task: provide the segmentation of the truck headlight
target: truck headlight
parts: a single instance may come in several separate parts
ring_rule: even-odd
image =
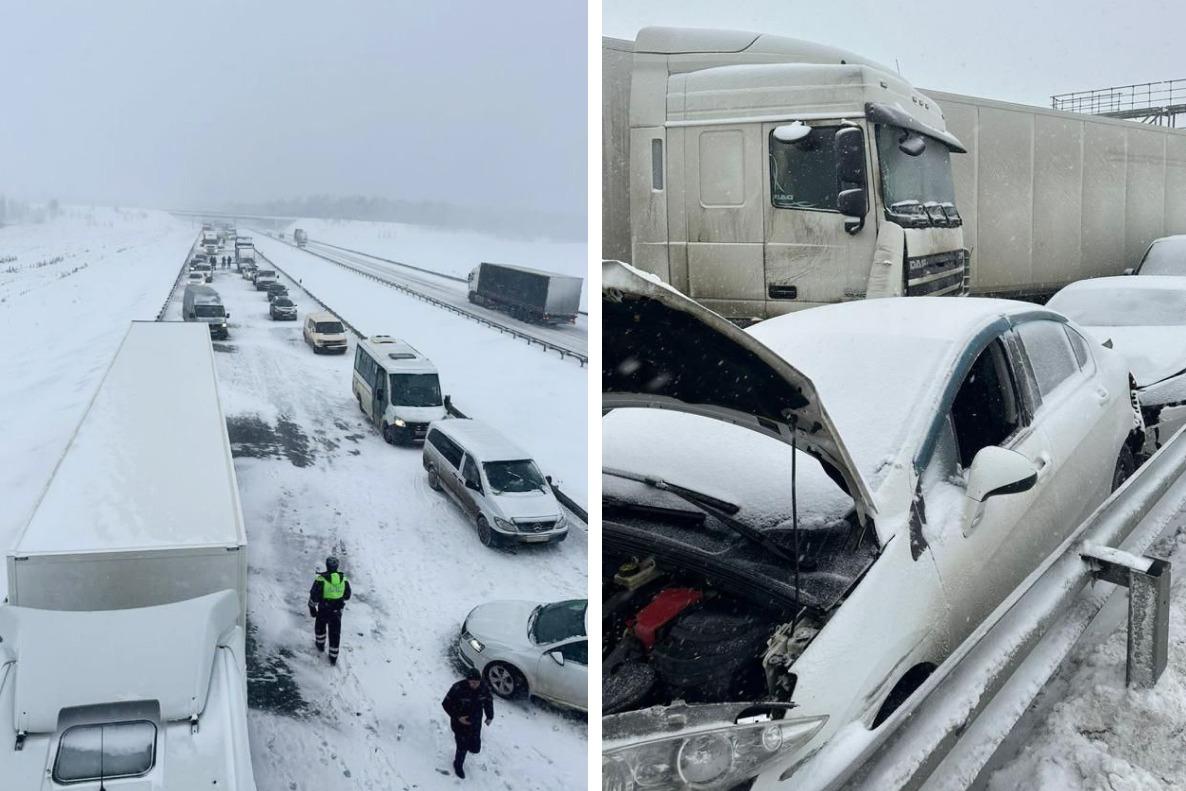
[[[504,530],[512,532],[518,532],[517,526],[512,522],[496,517],[494,519],[496,525]]]
[[[401,418],[396,418],[394,421],[394,425],[398,427],[403,428],[407,425],[405,421]]]
[[[691,788],[707,791],[730,788],[758,774],[772,763],[806,744],[826,724],[827,716],[762,721],[758,723],[709,728],[677,736],[664,736],[603,751],[603,791],[674,791]]]
[[[467,640],[468,643],[473,650],[479,653],[483,651],[485,646],[482,642],[475,637],[470,636]]]

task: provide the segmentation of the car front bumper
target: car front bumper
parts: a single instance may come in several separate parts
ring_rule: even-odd
[[[492,526],[492,530],[503,539],[525,544],[534,543],[548,543],[557,542],[564,539],[568,533],[567,526],[561,528],[538,532],[518,531],[509,531],[497,526]]]

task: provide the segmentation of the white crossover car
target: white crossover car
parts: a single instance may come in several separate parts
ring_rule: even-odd
[[[1087,279],[1070,284],[1053,296],[1046,306],[1064,314],[1080,325],[1098,341],[1113,348],[1125,358],[1135,382],[1137,396],[1150,437],[1151,450],[1155,450],[1186,424],[1186,277],[1173,276],[1121,277]]]
[[[458,653],[463,663],[480,671],[494,692],[504,698],[528,695],[544,699],[557,705],[587,711],[588,679],[587,599],[547,603],[524,601],[495,601],[477,607],[469,613],[463,625],[458,644]]]
[[[647,274],[614,261],[603,266],[603,776],[606,789],[748,788],[785,790],[790,774],[827,764],[825,753],[852,743],[853,729],[875,730],[1030,572],[1040,565],[1133,468],[1134,448],[1142,442],[1123,357],[1093,341],[1063,316],[1032,304],[972,298],[918,297],[859,301],[804,310],[742,330]]]

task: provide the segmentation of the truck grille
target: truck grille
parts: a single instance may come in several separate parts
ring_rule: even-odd
[[[520,521],[516,520],[515,524],[521,532],[538,533],[552,530],[555,524],[555,520],[529,521]]]
[[[969,257],[967,250],[958,250],[949,252],[906,259],[906,292],[908,296],[917,296],[962,295],[966,293],[966,284],[967,264]]]

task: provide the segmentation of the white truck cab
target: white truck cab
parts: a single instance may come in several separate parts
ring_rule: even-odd
[[[634,42],[609,42],[606,66],[608,200],[630,208],[608,207],[607,236],[627,234],[632,265],[656,275],[714,311],[735,320],[759,319],[822,304],[875,296],[963,294],[968,258],[956,203],[949,155],[965,149],[947,130],[939,106],[887,68],[848,52],[793,39],[744,32],[645,28]]]
[[[386,335],[375,335],[359,343],[356,350],[352,388],[361,409],[380,430],[385,440],[393,444],[405,444],[424,440],[431,422],[448,416],[441,391],[437,369],[431,361],[408,343]]]

